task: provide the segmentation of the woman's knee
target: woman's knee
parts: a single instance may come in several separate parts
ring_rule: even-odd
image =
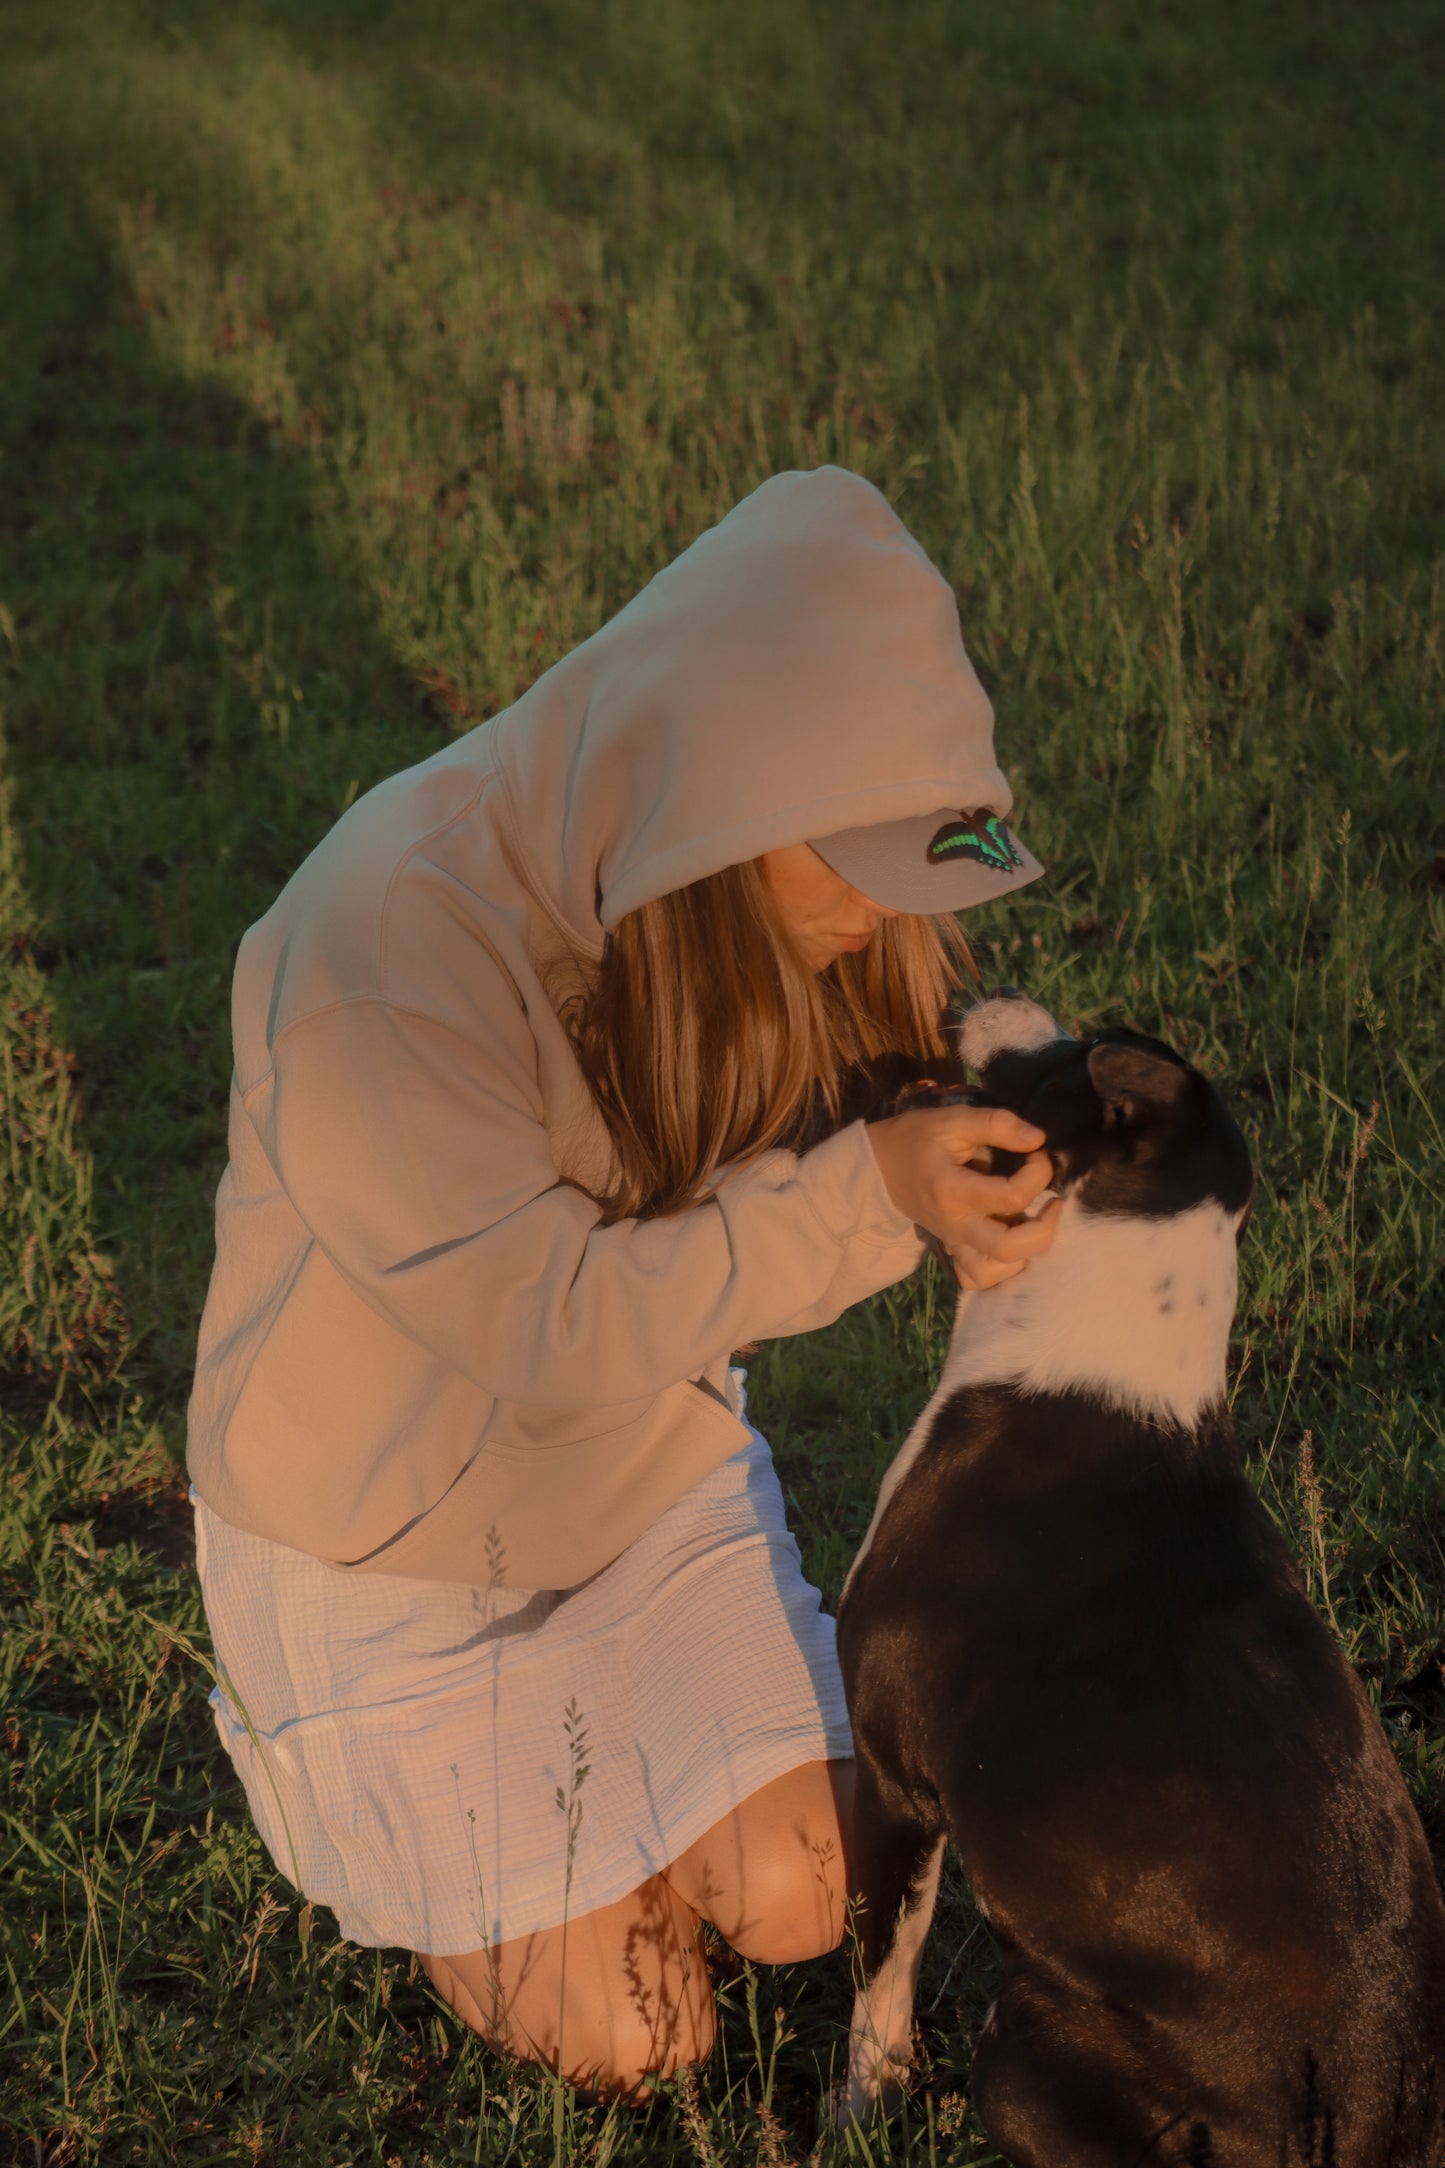
[[[652,2024],[642,2012],[617,2013],[608,2021],[605,2036],[575,2050],[570,2040],[566,2047],[567,2074],[573,2082],[604,2096],[641,2102],[648,2097],[655,2082],[675,2075],[679,2068],[704,2063],[712,2051],[716,2026],[715,2008],[710,1989],[697,2007],[680,2002],[663,2028]]]
[[[773,1964],[804,1962],[836,1948],[843,1938],[848,1916],[848,1891],[840,1860],[821,1851],[803,1860],[774,1851],[755,1859],[744,1885],[741,1903],[730,1921],[717,1923],[733,1948],[753,1962]]]
[[[443,1999],[489,2046],[502,2053],[561,2072],[571,2084],[605,2098],[645,2101],[656,2081],[672,2076],[681,2066],[705,2062],[713,2047],[716,2014],[710,1989],[704,1980],[698,1993],[680,1995],[674,2005],[651,2009],[634,2001],[602,2002],[568,1988],[563,2007],[542,2014],[490,2002],[486,1986],[478,1996],[467,1984],[467,1960],[422,1957],[423,1966]]]
[[[646,1885],[628,1899],[571,1923],[565,1941],[561,1929],[498,1947],[445,1958],[425,1956],[421,1960],[439,1993],[484,2040],[502,2052],[561,2071],[569,2082],[608,2097],[645,2099],[654,2080],[706,2059],[714,2042],[715,2016],[710,1980],[698,1940],[698,1920],[665,1885]]]
[[[668,1880],[690,1906],[710,1920],[740,1954],[760,1963],[802,1962],[837,1946],[847,1929],[853,1764],[819,1762],[803,1766],[756,1792],[694,1844],[668,1870]]]

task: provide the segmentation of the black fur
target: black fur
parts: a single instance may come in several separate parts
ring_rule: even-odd
[[[1161,1041],[1122,1028],[1110,1028],[1086,1043],[1065,1038],[1032,1054],[1001,1054],[987,1066],[987,1102],[1012,1107],[1046,1131],[1059,1189],[1076,1188],[1092,1210],[1146,1217],[1168,1216],[1211,1197],[1232,1213],[1246,1204],[1253,1186],[1247,1147],[1223,1099],[1207,1080]],[[994,1155],[1002,1171],[1009,1171],[1008,1155]]]
[[[948,1832],[1004,1950],[1004,1985],[975,2053],[973,2096],[992,2143],[1020,2168],[1096,2168],[1172,2162],[1204,2168],[1438,2168],[1445,2159],[1445,1913],[1418,1817],[1363,1690],[1305,1594],[1287,1549],[1243,1473],[1237,1441],[1222,1406],[1191,1431],[1107,1409],[1083,1393],[1029,1396],[992,1384],[946,1401],[882,1518],[839,1610],[839,1645],[859,1760],[857,1839],[867,1976],[885,1958],[899,1913],[939,1833]],[[992,1061],[984,1081],[993,1096],[1045,1126],[1060,1181],[1101,1211],[1160,1214],[1212,1196],[1237,1213],[1250,1192],[1247,1152],[1217,1092],[1158,1042],[1112,1033]]]

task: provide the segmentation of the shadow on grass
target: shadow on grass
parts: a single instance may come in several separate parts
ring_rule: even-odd
[[[8,394],[0,422],[0,594],[16,633],[0,664],[8,756],[50,996],[79,1063],[84,1145],[95,1155],[98,1238],[116,1252],[122,1291],[143,1340],[133,1375],[177,1420],[183,1407],[211,1241],[211,1197],[225,1158],[229,980],[237,940],[356,791],[432,749],[443,734],[381,640],[353,567],[317,504],[309,460],[224,391],[185,380],[158,358],[143,296],[131,289],[57,153],[11,139],[7,264],[0,289]]]

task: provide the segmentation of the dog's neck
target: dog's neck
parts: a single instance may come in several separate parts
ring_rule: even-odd
[[[1237,1287],[1236,1217],[1212,1201],[1173,1216],[1150,1218],[1090,1213],[1066,1196],[1052,1246],[1010,1281],[961,1296],[947,1359],[938,1386],[884,1477],[868,1529],[845,1584],[846,1596],[895,1492],[931,1436],[936,1415],[960,1389],[983,1384],[1012,1384],[1027,1393],[1078,1391],[1137,1417],[1194,1430],[1206,1409],[1224,1403],[1228,1341]]]
[[[1228,1340],[1237,1292],[1237,1254],[1234,1218],[1213,1200],[1172,1216],[1149,1218],[1090,1212],[1066,1197],[1052,1247],[1007,1283],[962,1297],[937,1397],[980,1382],[1012,1383],[1032,1392],[1079,1390],[1129,1412],[1194,1428],[1205,1408],[1224,1399]]]

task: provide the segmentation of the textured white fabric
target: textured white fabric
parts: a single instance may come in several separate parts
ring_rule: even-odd
[[[332,1908],[347,1939],[446,1955],[529,1934],[619,1899],[665,1865],[744,1797],[804,1762],[852,1753],[831,1621],[803,1576],[767,1444],[751,1425],[748,1444],[667,1510],[620,1558],[580,1588],[563,1594],[343,1573],[312,1556],[231,1527],[196,1499],[198,1559],[206,1608],[227,1690],[211,1694],[219,1734],[239,1771],[260,1832],[277,1866],[314,1901]],[[565,1797],[571,1784],[568,1709],[585,1735],[570,1892]]]

